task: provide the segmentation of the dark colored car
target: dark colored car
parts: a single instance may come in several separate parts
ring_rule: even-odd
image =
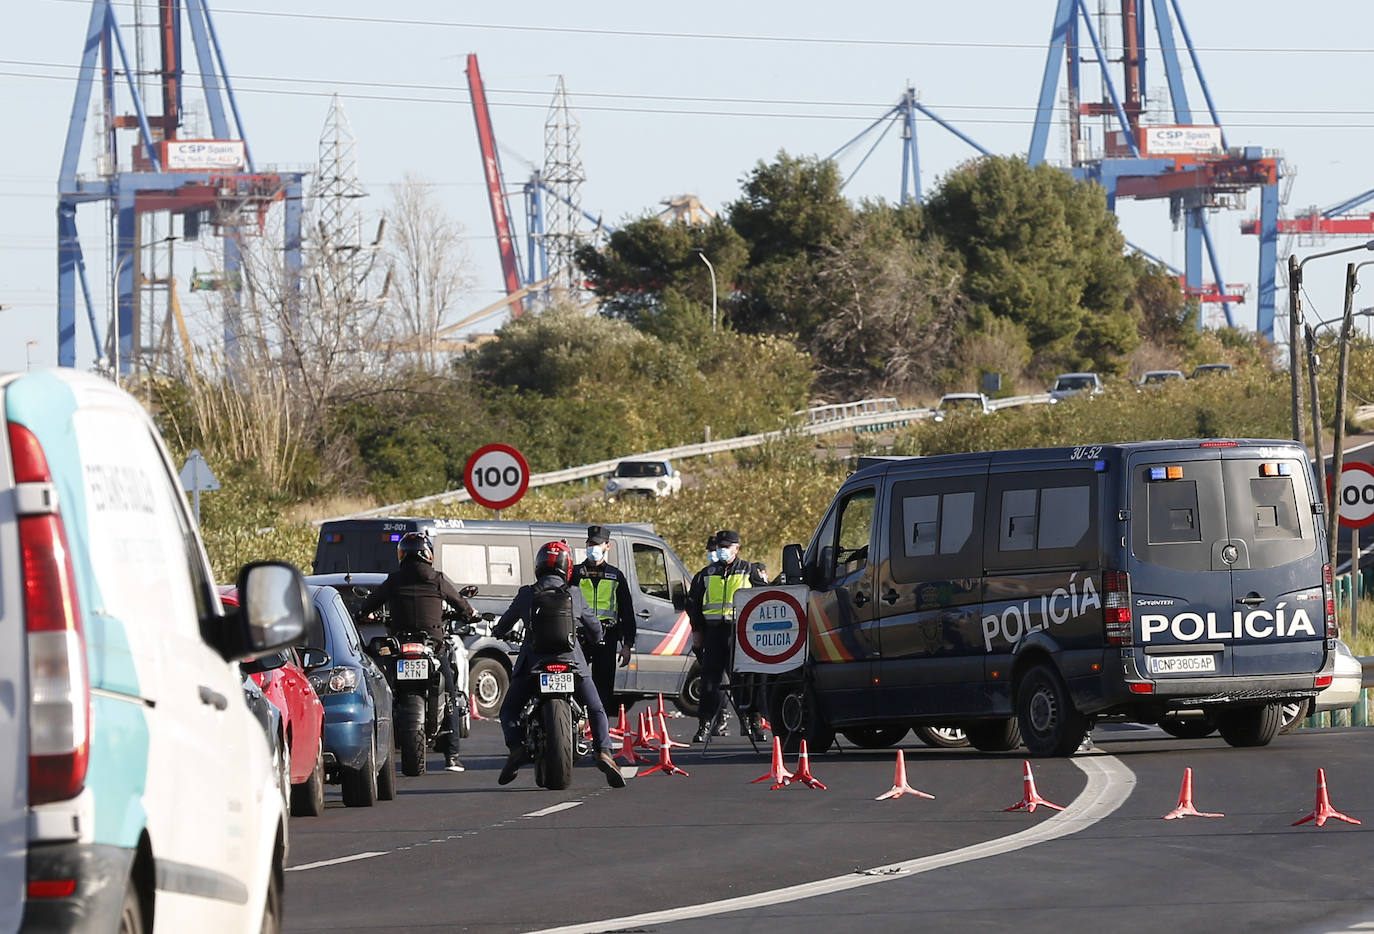
[[[330,665],[310,671],[309,680],[323,705],[325,721],[324,758],[327,780],[340,782],[344,804],[348,806],[371,807],[378,799],[389,800],[395,798],[396,782],[393,753],[392,693],[382,671],[366,653],[351,614],[338,590],[328,586],[309,586],[309,592],[318,618],[307,622],[303,645],[327,652]]]
[[[324,811],[324,709],[310,682],[306,671],[329,664],[329,657],[320,649],[308,649],[301,653],[290,646],[255,660],[241,663],[241,670],[252,679],[281,713],[291,781],[290,803],[292,816],[317,816]],[[236,587],[220,587],[221,602],[227,607],[238,607],[238,596]]]

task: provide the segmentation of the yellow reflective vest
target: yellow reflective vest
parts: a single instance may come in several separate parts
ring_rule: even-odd
[[[702,615],[707,626],[734,620],[734,597],[737,590],[751,588],[749,577],[750,567],[748,563],[737,559],[729,565],[713,565],[705,579],[705,590],[702,606]]]
[[[584,577],[578,583],[585,602],[603,624],[615,624],[618,620],[618,612],[616,597],[619,580],[601,576],[595,579]]]

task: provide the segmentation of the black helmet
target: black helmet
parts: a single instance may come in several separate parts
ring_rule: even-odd
[[[537,577],[555,573],[565,582],[570,580],[572,568],[572,554],[567,544],[562,540],[547,542],[539,548],[535,562],[535,573]]]
[[[397,553],[398,563],[403,562],[409,557],[417,558],[429,564],[433,563],[433,550],[428,534],[423,532],[409,532],[402,535],[397,544]]]

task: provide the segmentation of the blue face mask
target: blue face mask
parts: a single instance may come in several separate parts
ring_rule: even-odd
[[[715,549],[707,550],[707,557],[709,563],[715,563],[718,559],[719,552]]]
[[[587,555],[590,560],[598,563],[604,560],[606,555],[606,549],[604,545],[590,545],[587,550]]]

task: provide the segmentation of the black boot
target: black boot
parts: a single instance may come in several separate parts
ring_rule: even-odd
[[[761,742],[767,740],[762,728],[760,715],[755,713],[749,715],[747,723],[748,736],[755,742]]]
[[[498,778],[498,784],[505,785],[514,780],[520,767],[527,762],[524,746],[514,746],[509,748],[509,754]]]
[[[705,741],[708,733],[707,725],[703,722],[701,722],[696,732],[693,736],[691,742],[694,743],[701,743]]]
[[[713,735],[719,737],[725,737],[729,735],[729,719],[725,712],[717,715],[713,731]]]

